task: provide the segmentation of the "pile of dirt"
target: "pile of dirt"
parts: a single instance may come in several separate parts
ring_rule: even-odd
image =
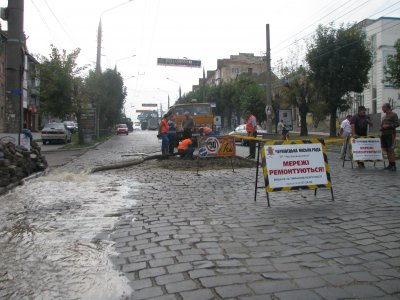
[[[232,157],[213,157],[194,159],[184,159],[174,156],[163,159],[159,159],[154,162],[154,166],[174,170],[191,170],[195,169],[204,170],[211,170],[232,169],[232,165],[234,169],[243,168],[251,168],[256,167],[257,163],[256,161],[247,159],[240,157],[236,156]]]

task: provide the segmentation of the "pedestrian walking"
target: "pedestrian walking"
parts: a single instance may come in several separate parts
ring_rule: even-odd
[[[352,117],[351,115],[347,115],[345,119],[342,122],[340,126],[339,133],[339,135],[345,139],[342,146],[341,150],[340,159],[345,159],[345,154],[347,153],[347,149],[348,143],[352,133],[352,128],[351,123]]]
[[[168,132],[169,145],[169,149],[168,153],[171,155],[175,154],[174,153],[174,149],[177,145],[176,146],[177,136],[176,127],[173,114],[172,116],[171,114],[168,119],[168,124],[169,128],[167,134]]]
[[[191,138],[192,136],[192,130],[194,129],[195,125],[194,119],[193,118],[187,110],[184,114],[184,117],[181,123],[181,127],[183,131],[183,139]]]
[[[257,137],[257,120],[255,116],[249,111],[247,111],[245,115],[246,115],[247,121],[246,127],[247,135],[251,137]],[[249,156],[246,158],[255,158],[256,148],[256,141],[252,140],[249,140]]]
[[[352,117],[351,122],[352,136],[355,137],[367,136],[369,127],[373,125],[370,119],[366,114],[366,109],[363,105],[358,107],[358,112]],[[363,162],[358,162],[358,166],[361,168],[365,168],[365,166]]]
[[[396,160],[395,156],[396,136],[396,128],[400,126],[398,115],[391,110],[391,106],[388,102],[382,105],[382,110],[384,113],[381,124],[381,146],[384,151],[386,151],[389,164],[385,169],[392,171],[396,171]]]
[[[169,143],[168,132],[169,128],[168,121],[168,116],[165,114],[162,119],[160,123],[158,135],[159,139],[160,137],[162,141],[161,149],[162,155],[168,155],[169,151]]]

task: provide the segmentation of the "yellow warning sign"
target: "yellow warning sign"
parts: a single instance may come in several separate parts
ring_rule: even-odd
[[[235,152],[233,144],[231,139],[224,139],[222,142],[218,152],[218,156],[230,156],[235,155]]]

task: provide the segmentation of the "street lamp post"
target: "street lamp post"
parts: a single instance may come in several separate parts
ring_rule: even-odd
[[[167,103],[167,107],[169,110],[170,106],[170,96],[168,91],[163,90],[159,88],[158,89],[158,90],[164,92],[168,93]]]
[[[136,57],[136,54],[134,54],[132,55],[118,59],[115,61],[115,67],[117,70],[117,66],[118,62],[123,61],[121,60],[125,60]]]
[[[169,78],[168,76],[166,79],[171,81],[179,85],[179,99],[181,99],[181,84],[178,82]]]

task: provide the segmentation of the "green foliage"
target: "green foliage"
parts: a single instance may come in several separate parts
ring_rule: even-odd
[[[395,88],[400,89],[400,39],[398,39],[395,44],[394,47],[397,53],[393,55],[389,55],[387,59],[387,65],[385,68],[386,80],[390,82]]]
[[[337,29],[331,24],[327,26],[320,25],[317,30],[313,41],[309,48],[306,58],[310,68],[310,77],[318,91],[326,103],[330,116],[330,132],[331,136],[336,135],[336,114],[338,109],[341,110],[347,106],[347,97],[343,97],[350,92],[362,92],[364,86],[368,81],[368,72],[371,66],[371,53],[366,41],[365,34],[357,27],[348,25],[347,27],[341,26]]]
[[[100,129],[109,129],[121,120],[124,103],[127,93],[120,73],[115,70],[107,69],[102,73],[98,73],[91,71],[86,79],[86,86],[90,101],[95,104],[99,115]]]
[[[51,52],[49,58],[43,57],[41,59],[42,61],[39,67],[41,84],[40,85],[41,110],[55,117],[58,117],[62,119],[74,113],[76,109],[76,106],[74,102],[74,80],[84,68],[79,68],[76,63],[76,60],[81,49],[76,49],[69,54],[64,50],[61,52],[51,44]]]
[[[210,86],[202,87],[197,90],[184,95],[178,102],[183,103],[189,102],[193,99],[197,99],[200,103],[203,98],[203,89],[206,88],[206,96],[207,102],[211,102],[216,103],[215,115],[223,116],[225,124],[230,127],[231,123],[232,117],[236,119],[243,117],[246,111],[249,110],[254,114],[259,122],[265,121],[265,113],[266,97],[264,88],[259,86],[255,78],[246,74],[242,74],[235,79],[227,82],[221,82],[215,86]]]

